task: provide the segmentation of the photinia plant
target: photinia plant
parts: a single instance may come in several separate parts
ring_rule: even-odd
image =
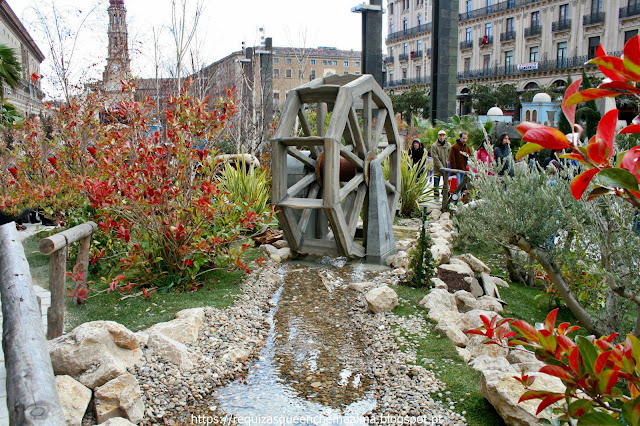
[[[559,378],[567,388],[564,393],[529,389],[536,376],[524,373],[515,377],[526,389],[518,402],[537,399],[541,400],[536,415],[559,400],[566,403],[555,408],[561,415],[560,420],[579,425],[640,424],[640,340],[632,334],[627,335],[625,342],[614,344],[617,333],[598,338],[579,335],[572,338],[568,335],[581,328],[565,322],[555,327],[558,308],[549,313],[544,323],[534,326],[523,320],[504,319],[500,321],[481,316],[484,326],[470,330],[466,333],[486,336],[486,344],[496,344],[508,347],[522,346],[534,352],[537,359],[546,364],[538,371]]]
[[[577,199],[581,199],[590,183],[596,178],[596,184],[588,195],[587,200],[606,194],[620,196],[640,210],[640,146],[636,146],[625,152],[616,155],[613,146],[619,110],[615,109],[606,113],[599,122],[596,135],[591,138],[584,147],[580,142],[580,137],[583,131],[582,127],[575,122],[577,104],[605,97],[615,97],[628,94],[640,100],[640,88],[637,87],[640,82],[640,36],[635,36],[626,43],[621,57],[608,56],[600,44],[597,50],[596,57],[587,63],[596,64],[607,78],[598,87],[579,91],[581,80],[577,80],[567,88],[562,104],[562,110],[574,132],[566,136],[558,129],[531,122],[524,122],[516,128],[526,143],[516,154],[517,160],[528,154],[545,149],[559,150],[568,148],[571,152],[560,157],[576,160],[581,163],[585,170],[573,179],[571,186],[572,195]],[[623,129],[619,133],[640,133],[640,115],[634,119],[633,123]]]

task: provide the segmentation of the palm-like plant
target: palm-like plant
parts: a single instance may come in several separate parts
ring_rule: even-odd
[[[5,85],[14,89],[19,85],[21,78],[21,67],[16,54],[15,50],[3,44],[0,44],[0,100],[3,105],[4,101],[4,91]]]

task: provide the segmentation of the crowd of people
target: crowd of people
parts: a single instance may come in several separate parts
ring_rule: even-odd
[[[433,182],[435,198],[439,199],[441,192],[442,167],[463,171],[470,171],[469,160],[475,156],[477,164],[483,164],[491,175],[495,170],[499,176],[515,177],[515,162],[511,148],[511,136],[507,133],[501,133],[493,143],[487,134],[474,154],[468,143],[469,135],[466,131],[461,132],[452,146],[447,140],[447,134],[446,130],[439,130],[437,139],[426,148],[423,142],[418,138],[413,139],[409,151],[409,157],[413,165],[421,164],[420,174],[431,165],[429,172],[433,174]],[[539,167],[551,173],[555,173],[569,166],[575,166],[575,160],[567,160],[558,158],[562,153],[551,151],[541,164],[539,158],[539,153],[529,154],[527,163],[529,167]],[[465,173],[455,173],[456,184],[462,184]]]

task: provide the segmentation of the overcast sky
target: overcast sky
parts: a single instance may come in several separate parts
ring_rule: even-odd
[[[272,37],[274,46],[289,46],[308,47],[331,46],[346,50],[361,50],[361,15],[351,12],[351,8],[364,0],[205,0],[205,7],[199,28],[197,62],[210,63],[222,58],[234,51],[240,50],[243,40],[249,46],[259,44],[261,35]],[[47,43],[38,29],[33,7],[46,10],[46,5],[54,1],[69,19],[86,14],[94,5],[99,5],[85,26],[74,62],[82,64],[83,75],[99,79],[104,68],[107,51],[106,37],[108,0],[6,0],[30,33],[48,60],[51,56]],[[176,56],[168,28],[171,23],[171,0],[125,0],[133,75],[150,78],[154,73],[153,46],[153,28],[165,37],[161,43],[163,60],[169,64]],[[70,36],[80,26],[70,26]],[[45,75],[47,68],[46,63],[42,69]]]

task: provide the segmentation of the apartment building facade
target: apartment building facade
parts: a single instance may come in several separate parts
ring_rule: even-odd
[[[0,43],[14,49],[20,62],[22,70],[22,78],[18,87],[14,89],[7,87],[3,88],[6,101],[15,106],[18,111],[27,116],[40,114],[42,107],[42,101],[44,97],[39,80],[34,82],[31,77],[34,73],[40,76],[40,65],[44,59],[43,54],[21,22],[5,0],[0,0]]]
[[[520,91],[535,90],[541,86],[564,87],[569,76],[574,80],[580,77],[585,62],[594,57],[600,43],[609,54],[620,54],[626,41],[637,34],[640,27],[640,0],[459,0],[458,55],[458,114],[470,113],[468,98],[469,86],[474,83],[487,84],[514,84]],[[429,85],[431,70],[431,0],[388,0],[387,15],[389,34],[386,40],[387,54],[385,60],[386,75],[385,90],[403,91],[411,85]],[[587,73],[598,73],[597,67],[587,66]]]

